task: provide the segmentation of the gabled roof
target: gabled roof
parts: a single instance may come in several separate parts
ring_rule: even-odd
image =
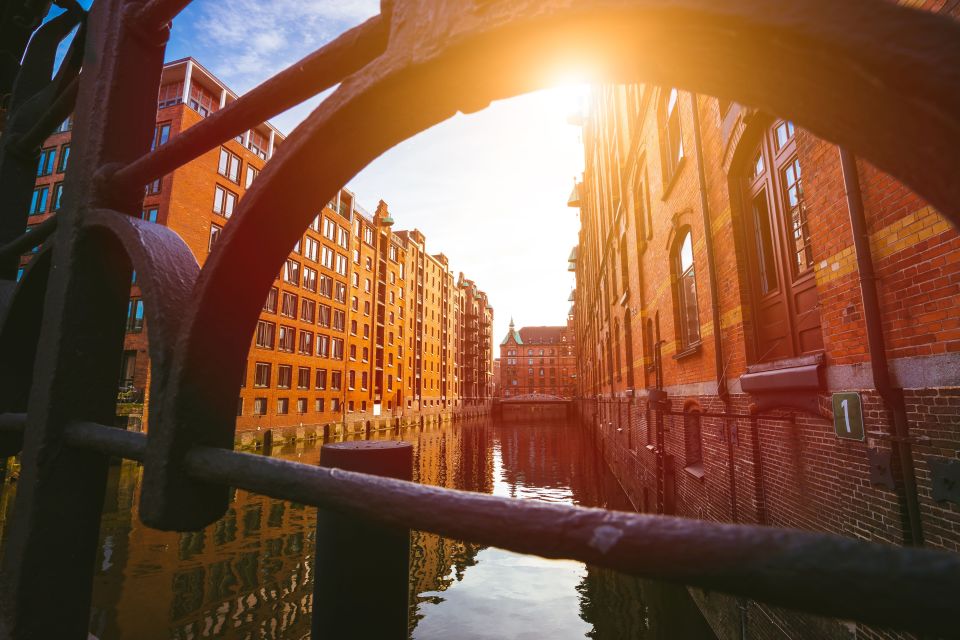
[[[509,326],[508,333],[501,343],[501,346],[506,345],[513,337],[514,342],[519,345],[523,345],[523,342],[520,333],[516,331],[512,317]]]

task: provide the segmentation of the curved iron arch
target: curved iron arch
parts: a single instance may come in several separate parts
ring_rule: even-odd
[[[292,245],[323,203],[375,158],[398,143],[460,112],[474,112],[495,100],[549,86],[552,72],[572,64],[589,66],[596,78],[611,82],[642,81],[716,95],[788,117],[820,137],[848,147],[917,190],[955,222],[960,221],[960,153],[960,26],[951,19],[872,0],[800,0],[787,4],[756,0],[592,0],[475,1],[468,7],[457,1],[399,0],[392,4],[387,52],[348,79],[289,136],[248,193],[200,275],[190,308],[185,312],[163,402],[164,419],[151,430],[142,501],[145,523],[160,527],[200,527],[221,516],[227,501],[205,501],[187,522],[176,519],[185,502],[195,503],[189,491],[168,492],[170,478],[154,460],[170,459],[173,441],[231,447],[234,433],[234,404],[246,351],[264,295]],[[176,431],[184,437],[156,437],[158,431]]]

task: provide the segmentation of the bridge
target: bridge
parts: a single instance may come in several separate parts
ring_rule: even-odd
[[[495,400],[493,406],[493,415],[506,420],[550,420],[563,419],[571,415],[573,408],[573,403],[571,399],[549,394],[532,393],[517,396],[502,398]]]

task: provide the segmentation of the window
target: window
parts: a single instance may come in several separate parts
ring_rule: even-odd
[[[317,292],[318,273],[315,269],[304,266],[303,269],[303,287],[309,291],[313,292]]]
[[[289,326],[281,325],[279,328],[278,342],[277,349],[280,351],[292,353],[294,351],[295,337],[296,332],[294,328]]]
[[[234,211],[237,202],[238,196],[234,193],[218,185],[215,188],[215,194],[213,206],[213,212],[226,218],[230,218]]]
[[[676,295],[678,335],[681,349],[686,349],[695,345],[700,341],[700,331],[696,292],[696,287],[693,252],[692,235],[689,229],[685,229],[675,250],[674,260],[677,277],[676,282]]]
[[[299,334],[298,352],[305,355],[313,355],[313,342],[314,334],[309,331],[305,331],[301,330]]]
[[[334,299],[339,302],[344,303],[346,302],[347,294],[347,287],[345,283],[337,281],[339,282],[336,282]],[[365,306],[369,307],[369,302],[367,302]]]
[[[58,133],[71,131],[73,126],[73,116],[71,115],[61,123],[55,131]]]
[[[296,318],[297,316],[298,299],[296,295],[288,292],[282,292],[280,315],[291,318]]]
[[[342,389],[342,371],[331,371],[330,378],[330,386],[331,390],[338,391]],[[331,408],[336,409],[336,405]]]
[[[333,328],[341,332],[345,330],[345,312],[342,310],[333,310]]]
[[[301,300],[301,304],[300,321],[312,324],[315,322],[316,310],[316,302],[305,298]]]
[[[334,338],[332,341],[332,358],[339,360],[343,360],[344,356],[344,340],[339,338]]]
[[[34,189],[31,200],[29,215],[34,215],[44,213],[47,211],[47,204],[49,197],[49,186],[44,186]]]
[[[63,182],[59,182],[54,185],[53,197],[51,206],[53,211],[59,211],[61,207],[63,188]]]
[[[315,373],[315,388],[318,390],[325,390],[327,386],[327,369],[317,369]]]
[[[258,397],[254,399],[254,407],[253,411],[254,415],[261,416],[266,415],[267,398],[263,397]]]
[[[287,389],[291,388],[292,380],[292,365],[278,365],[278,366],[277,388],[282,389]]]
[[[335,252],[331,249],[329,247],[323,246],[321,250],[321,264],[329,269],[333,270],[334,266],[334,260]]]
[[[126,323],[126,330],[129,332],[139,332],[143,330],[144,314],[143,300],[139,298],[131,298],[128,303],[128,313]]]
[[[314,262],[318,262],[319,249],[320,245],[318,241],[310,236],[306,236],[304,240],[304,256],[308,259]]]
[[[346,256],[342,254],[337,253],[336,258],[336,265],[335,269],[337,273],[341,275],[346,276],[347,272],[347,266],[348,260]]]
[[[149,183],[145,186],[145,195],[155,195],[161,193],[162,183],[162,178],[158,178],[153,181]]]
[[[688,468],[693,467],[702,471],[702,462],[703,464],[702,452],[701,419],[697,412],[688,409],[684,416],[685,467]]]
[[[679,110],[679,95],[677,89],[670,89],[664,97],[662,111],[662,128],[661,149],[664,168],[664,182],[669,182],[677,171],[684,156]]]
[[[309,389],[311,380],[311,371],[309,367],[298,367],[298,376],[297,389]]]
[[[243,415],[243,397],[238,397],[237,411],[236,415],[239,417]]]
[[[319,294],[330,299],[333,294],[333,279],[327,275],[320,274],[318,278],[319,283],[318,290]]]
[[[324,398],[315,398],[315,412],[319,413],[323,413],[325,411],[325,407]]]
[[[155,128],[154,136],[151,145],[151,150],[153,150],[157,147],[165,144],[169,141],[171,130],[171,124],[169,123],[164,123],[158,124]]]
[[[303,414],[307,413],[308,409],[308,403],[307,398],[297,398],[297,414]]]
[[[271,363],[256,362],[255,366],[254,383],[254,387],[269,387],[271,383]]]
[[[363,230],[363,239],[365,243],[372,246],[373,244],[373,230],[366,226]]]
[[[209,234],[208,245],[208,252],[212,251],[215,244],[221,235],[223,230],[221,226],[211,223]]]
[[[283,276],[283,280],[288,283],[295,285],[299,285],[300,281],[300,263],[291,259],[287,259],[284,265]]]
[[[271,287],[267,295],[264,305],[263,310],[272,313],[276,313],[277,309],[278,298],[279,292],[277,287]]]
[[[149,207],[142,210],[141,215],[141,219],[149,222],[156,223],[158,219],[158,207]]]
[[[329,328],[331,321],[331,307],[324,304],[320,304],[318,317],[317,324],[322,327]]]
[[[329,336],[322,334],[317,334],[316,338],[317,350],[316,355],[322,357],[329,357],[330,341]]]
[[[760,362],[782,359],[821,351],[823,347],[818,295],[813,271],[814,255],[803,192],[801,167],[796,151],[795,127],[788,121],[777,121],[766,130],[743,170],[743,221],[747,245],[748,272],[754,301],[755,361]]]
[[[349,234],[348,230],[342,227],[338,227],[338,237],[337,242],[339,246],[345,249],[349,247]]]
[[[57,171],[61,174],[67,171],[70,154],[70,144],[66,144],[61,147],[60,154],[60,158]]]
[[[241,166],[241,162],[240,157],[221,146],[219,154],[218,167],[218,173],[236,184],[240,184]]]
[[[336,241],[336,237],[338,225],[334,221],[329,218],[324,217],[323,222],[323,236],[332,241]]]
[[[287,415],[289,411],[289,398],[277,398],[277,415]]]
[[[347,383],[348,389],[353,390],[356,388],[356,373],[354,370],[350,370],[348,373]]]
[[[274,349],[276,327],[275,323],[259,320],[257,326],[255,342],[256,346],[261,348],[270,349]]]
[[[259,170],[250,164],[248,162],[246,170],[245,188],[249,189],[253,182],[259,174]]]
[[[40,153],[37,170],[37,177],[52,175],[55,166],[56,148],[43,149]]]

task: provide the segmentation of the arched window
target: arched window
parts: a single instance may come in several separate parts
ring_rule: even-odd
[[[629,309],[624,310],[624,335],[626,359],[627,386],[632,389],[635,385],[634,376],[634,363],[632,339],[632,331],[630,313]]]
[[[793,357],[822,350],[823,344],[817,291],[813,270],[813,254],[802,185],[802,172],[796,149],[794,125],[788,121],[778,121],[766,130],[750,159],[745,171],[743,194],[750,280],[754,301],[754,319],[757,349],[754,360],[758,362]]]
[[[685,468],[692,468],[702,471],[703,458],[702,451],[701,419],[699,408],[695,404],[685,408],[684,423],[685,461],[684,462]]]
[[[674,266],[676,277],[677,332],[681,350],[687,349],[700,342],[700,331],[697,301],[692,235],[688,227],[682,231],[674,251]]]
[[[675,87],[663,92],[661,111],[661,125],[662,129],[661,142],[661,150],[663,162],[663,178],[665,183],[670,182],[679,167],[684,155],[679,109],[679,94]]]
[[[622,381],[621,355],[620,348],[620,329],[619,320],[615,320],[614,341],[615,367],[615,373],[617,382]]]

